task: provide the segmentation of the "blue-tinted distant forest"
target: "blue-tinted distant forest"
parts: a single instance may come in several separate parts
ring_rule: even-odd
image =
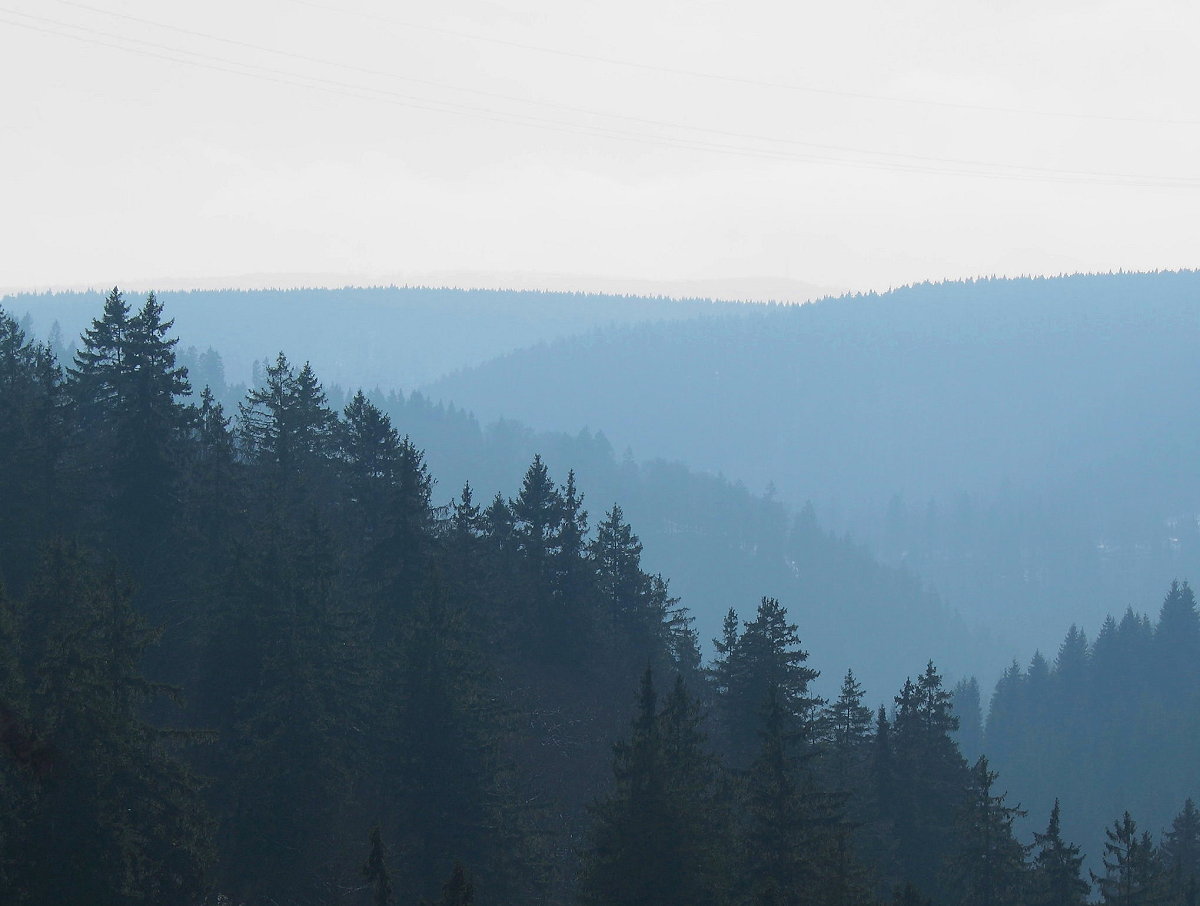
[[[634,418],[602,433],[537,431],[509,419],[482,427],[466,410],[427,396],[326,386],[312,366],[281,354],[258,360],[249,386],[227,380],[220,354],[182,345],[160,299],[129,304],[114,290],[79,340],[57,330],[43,343],[0,310],[0,888],[14,902],[1195,904],[1200,883],[1200,621],[1189,585],[1173,582],[1193,550],[1180,519],[1120,522],[1119,513],[1186,504],[1186,429],[1156,446],[1117,435],[1186,416],[1191,274],[1113,277],[1115,291],[1162,281],[1168,302],[1084,309],[1068,290],[1102,278],[1024,283],[1047,295],[1028,327],[988,293],[1020,282],[955,286],[968,299],[978,285],[978,319],[934,317],[948,287],[919,287],[888,299],[831,300],[805,309],[739,309],[740,317],[593,331],[446,380],[495,382],[515,400],[549,391],[536,373],[502,370],[573,354],[561,392],[576,388],[579,417],[622,387]],[[924,561],[903,495],[911,491],[895,462],[859,483],[868,517],[877,482],[901,481],[863,534],[908,570],[823,530],[818,509],[662,459],[641,462],[613,450],[646,402],[692,375],[708,406],[688,404],[678,411],[700,458],[735,444],[720,432],[739,389],[802,368],[756,364],[752,352],[807,317],[860,326],[792,332],[789,343],[834,374],[853,337],[918,401],[881,450],[846,449],[858,464],[917,454],[932,458],[913,485],[963,482],[960,511],[938,539],[937,495],[927,511]],[[1130,533],[1083,544],[1134,594],[1137,610],[1114,603],[1115,583],[1088,603],[1105,621],[1068,618],[1080,606],[1037,599],[1044,572],[1018,575],[987,559],[1018,537],[1064,535],[1023,560],[1051,566],[1059,580],[1095,568],[1094,560],[1052,557],[1109,524]],[[1000,575],[986,590],[1014,612],[976,615],[1010,626],[1020,657],[993,688],[988,666],[1005,647],[965,627],[911,572]],[[900,421],[906,400],[877,363],[845,378],[861,418]],[[827,409],[829,431],[810,432],[812,449],[872,433],[848,411]],[[1040,474],[1018,486],[1006,476],[995,501],[975,510],[990,470],[1020,462]],[[861,329],[865,313],[925,311],[909,332]],[[595,355],[673,337],[658,365]],[[671,365],[683,374],[638,388],[638,377]],[[935,450],[937,436],[973,425],[954,449]],[[1166,343],[1159,368],[1148,368],[1150,341]]]
[[[231,383],[250,383],[254,362],[268,363],[280,349],[300,349],[331,385],[411,389],[460,368],[477,364],[508,351],[606,326],[657,320],[672,321],[716,314],[736,314],[746,309],[729,303],[567,293],[405,288],[366,289],[208,290],[157,293],[174,318],[184,346],[218,349]],[[31,329],[47,338],[56,321],[67,346],[89,324],[104,292],[66,292],[50,294],[22,294],[0,301],[17,318],[29,313]]]
[[[1200,422],[1193,416],[1200,379],[1200,272],[929,283],[883,294],[750,309],[743,319],[621,327],[514,353],[435,383],[427,392],[488,417],[503,414],[542,429],[602,428],[617,448],[631,443],[640,455],[676,458],[698,469],[718,470],[761,490],[772,481],[781,499],[798,506],[811,499],[823,524],[868,544],[884,561],[905,564],[971,620],[990,627],[1016,652],[1031,644],[1051,649],[1071,621],[1092,625],[1130,604],[1147,609],[1146,590],[1200,571]]]

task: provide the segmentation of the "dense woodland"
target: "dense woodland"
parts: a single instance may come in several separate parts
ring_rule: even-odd
[[[1013,829],[1020,812],[984,755],[966,761],[955,698],[932,661],[914,671],[885,708],[872,709],[852,672],[827,700],[814,694],[820,651],[810,660],[783,603],[773,597],[734,602],[705,666],[690,615],[662,578],[643,569],[641,542],[618,504],[592,518],[572,470],[557,477],[535,456],[514,496],[481,497],[467,484],[449,506],[434,506],[433,481],[417,443],[361,392],[335,413],[313,369],[278,356],[233,412],[191,382],[176,358],[171,322],[153,295],[134,308],[115,289],[65,365],[0,312],[0,893],[5,903],[581,903],[606,904],[1079,904],[1091,896],[1080,851],[1063,835],[1061,807],[1031,817],[1039,831],[1026,839]],[[1135,616],[1082,645],[1089,679],[1067,683],[1073,659],[1009,674],[997,693],[983,746],[1015,764],[1033,744],[997,721],[1038,727],[1028,709],[1057,700],[1037,693],[1035,677],[1098,697],[1093,680],[1117,658],[1157,658],[1160,679],[1193,696],[1195,607],[1188,590],[1174,587],[1157,628]],[[1110,814],[1093,895],[1105,904],[1196,903],[1200,859],[1200,817],[1181,786],[1164,785],[1181,798],[1167,832]],[[1124,700],[1116,693],[1077,706],[1083,723],[1099,702],[1137,709],[1163,695]],[[1127,736],[1165,733],[1149,708]],[[1109,784],[1086,759],[1074,767],[1080,783]]]
[[[1030,808],[1047,807],[1059,798],[1064,806],[1063,828],[1098,862],[1104,841],[1099,831],[1106,818],[1137,802],[1138,815],[1152,831],[1169,827],[1179,808],[1176,792],[1200,789],[1200,767],[1195,744],[1200,735],[1200,630],[1193,593],[1187,582],[1170,585],[1155,619],[1128,608],[1120,619],[1107,617],[1090,643],[1086,632],[1072,625],[1052,660],[1036,652],[1024,670],[1015,661],[998,682],[987,706],[986,730],[981,726],[978,687],[974,682],[958,684],[956,704],[962,725],[958,741],[968,757],[985,751],[1002,775],[1010,795]]]
[[[1090,626],[1178,576],[1200,575],[1200,472],[1200,424],[1186,420],[1200,376],[1199,271],[951,281],[790,306],[748,306],[744,318],[703,318],[675,324],[631,324],[516,351],[423,388],[432,398],[453,401],[485,419],[502,415],[547,431],[602,427],[618,448],[631,443],[641,456],[679,459],[695,469],[720,470],[760,489],[772,480],[782,501],[799,508],[811,499],[822,526],[852,535],[887,563],[905,565],[1011,651],[1051,650],[1071,622]]]
[[[757,494],[726,476],[701,473],[680,462],[636,461],[631,450],[617,451],[602,432],[537,432],[508,418],[486,424],[452,404],[434,403],[421,392],[384,391],[377,388],[365,391],[366,398],[420,443],[426,465],[437,479],[432,497],[435,506],[445,505],[467,481],[489,498],[498,490],[507,497],[517,494],[523,473],[534,456],[571,466],[594,512],[606,511],[618,501],[627,520],[638,527],[646,571],[670,577],[672,592],[686,601],[702,644],[719,635],[728,605],[764,588],[787,603],[792,619],[804,626],[806,643],[820,652],[828,672],[815,684],[825,696],[837,694],[837,677],[851,664],[868,690],[895,688],[932,651],[942,652],[938,666],[949,675],[999,677],[1018,647],[1001,647],[995,640],[970,629],[948,604],[905,568],[881,564],[855,539],[828,533],[809,506],[796,511],[771,494]],[[227,412],[235,412],[250,388],[230,377],[221,352],[182,344],[175,348],[194,388],[208,387]],[[77,343],[51,325],[48,341],[60,363],[73,360]],[[324,384],[330,408],[340,412],[356,393],[353,389]],[[262,386],[273,357],[255,362],[253,386]],[[255,308],[263,299],[240,296],[245,307]],[[23,325],[37,320],[25,315]]]

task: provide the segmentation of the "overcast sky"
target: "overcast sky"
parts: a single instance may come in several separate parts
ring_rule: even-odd
[[[969,275],[1195,267],[1200,263],[1200,5],[1193,2],[1054,2],[1050,0],[846,0],[836,3],[693,0],[445,0],[423,4],[378,0],[0,0],[0,287],[244,285],[382,281],[610,288],[638,285],[784,295],[788,281],[857,290]]]

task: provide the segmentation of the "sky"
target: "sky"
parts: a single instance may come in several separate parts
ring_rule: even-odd
[[[957,277],[1196,267],[1200,264],[1200,65],[1200,4],[1189,2],[1055,2],[1051,0],[848,0],[838,3],[701,0],[445,0],[424,4],[377,0],[0,0],[0,291],[69,287],[289,286],[394,283],[651,291],[731,297],[795,298]]]

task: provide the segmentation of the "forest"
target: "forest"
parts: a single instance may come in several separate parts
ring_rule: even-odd
[[[418,437],[360,390],[335,411],[314,368],[279,353],[233,409],[193,382],[177,354],[173,323],[154,294],[134,305],[114,288],[66,362],[0,311],[0,893],[5,902],[37,904],[690,904],[1196,904],[1200,867],[1200,815],[1192,802],[1200,630],[1190,587],[1171,584],[1156,621],[1132,611],[1103,624],[1092,643],[1073,626],[1052,664],[1039,654],[1001,678],[983,724],[978,682],[946,683],[931,649],[877,708],[853,671],[837,671],[830,695],[816,694],[823,657],[770,588],[733,600],[708,657],[688,607],[643,560],[643,543],[619,502],[593,514],[572,466],[533,455],[513,496],[480,494],[468,481],[442,506]],[[1148,816],[1101,808],[1139,784],[1179,797],[1147,805]],[[1084,834],[1101,840],[1096,852],[1075,845]]]

